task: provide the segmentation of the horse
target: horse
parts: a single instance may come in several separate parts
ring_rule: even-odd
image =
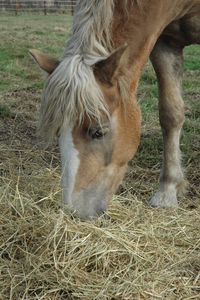
[[[152,206],[159,206],[165,208],[178,205],[177,198],[185,189],[186,181],[181,166],[180,158],[179,141],[181,130],[184,120],[184,104],[181,94],[181,87],[183,72],[183,47],[195,43],[200,44],[200,0],[100,0],[80,0],[75,8],[72,30],[66,49],[61,59],[57,59],[37,50],[30,50],[31,55],[40,67],[47,75],[42,97],[41,116],[38,127],[38,133],[47,146],[58,135],[61,158],[62,172],[61,177],[62,205],[81,218],[93,220],[106,211],[109,202],[123,178],[128,162],[136,152],[140,138],[141,114],[135,96],[141,72],[149,56],[155,70],[158,84],[158,97],[159,117],[163,138],[163,163],[159,181],[159,188],[148,204]]]

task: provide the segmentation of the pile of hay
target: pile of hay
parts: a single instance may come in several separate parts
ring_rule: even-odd
[[[103,217],[93,222],[84,222],[77,218],[73,220],[59,210],[60,198],[60,163],[58,154],[41,151],[33,147],[27,150],[23,150],[19,147],[10,147],[0,145],[0,152],[1,161],[0,166],[1,185],[0,194],[0,227],[0,300],[13,299],[129,299],[200,299],[200,204],[197,200],[188,204],[190,201],[186,199],[181,202],[181,206],[177,209],[164,210],[151,208],[130,194],[115,196],[109,207],[107,214],[109,218],[105,221]]]

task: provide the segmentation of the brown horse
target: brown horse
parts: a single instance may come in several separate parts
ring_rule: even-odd
[[[181,86],[183,70],[183,48],[193,43],[200,43],[200,0],[80,0],[75,9],[72,34],[67,44],[66,50],[60,61],[36,50],[31,50],[30,53],[42,69],[49,74],[44,89],[42,101],[41,118],[39,125],[39,134],[47,142],[51,141],[58,133],[61,154],[62,172],[61,180],[62,194],[62,203],[66,205],[70,211],[74,211],[83,218],[93,219],[106,210],[108,203],[122,179],[126,169],[127,162],[131,159],[138,147],[140,134],[140,110],[136,101],[135,95],[141,71],[149,56],[157,74],[159,95],[159,112],[164,142],[164,157],[159,189],[150,201],[150,205],[165,207],[177,205],[177,195],[184,190],[185,182],[180,163],[179,136],[184,119],[184,106],[181,94]]]

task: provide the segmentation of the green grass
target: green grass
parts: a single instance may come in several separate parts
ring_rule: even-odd
[[[72,19],[71,15],[63,14],[49,14],[45,16],[42,14],[18,15],[17,17],[12,14],[14,13],[7,13],[5,14],[0,14],[1,19],[0,28],[0,91],[9,91],[14,88],[23,88],[30,87],[34,88],[41,87],[41,78],[38,74],[38,68],[30,57],[28,51],[33,48],[46,52],[55,57],[60,58],[65,49],[67,38],[68,40]]]
[[[10,116],[10,109],[6,106],[4,106],[0,104],[0,116],[1,118],[5,118]]]
[[[199,72],[200,66],[200,47],[197,45],[191,45],[190,47],[186,47],[184,50],[184,70],[198,70]]]

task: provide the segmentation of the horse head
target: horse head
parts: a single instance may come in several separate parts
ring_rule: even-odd
[[[139,144],[140,130],[140,109],[128,85],[128,74],[127,70],[129,55],[129,50],[126,44],[113,51],[107,58],[100,60],[91,67],[96,82],[103,97],[103,105],[105,109],[98,108],[99,116],[91,115],[83,105],[83,109],[81,122],[76,116],[70,123],[61,124],[61,129],[59,132],[59,143],[61,156],[62,172],[61,177],[62,199],[62,203],[67,209],[81,217],[87,219],[94,219],[106,210],[109,202],[121,181],[125,173],[128,161],[132,158]],[[58,68],[62,68],[63,62],[56,59],[36,50],[30,50],[30,53],[34,58],[40,67],[51,77]],[[123,77],[125,84],[126,96],[123,96],[122,88],[120,88],[120,82]],[[96,92],[95,88],[89,92],[95,97]],[[51,83],[45,89],[52,89]],[[55,108],[62,110],[61,106]],[[64,111],[65,115],[70,112]],[[73,110],[77,110],[76,105]],[[91,80],[88,76],[87,81]],[[58,101],[55,97],[54,102]],[[72,100],[65,99],[67,102]],[[66,118],[70,118],[69,114]]]

